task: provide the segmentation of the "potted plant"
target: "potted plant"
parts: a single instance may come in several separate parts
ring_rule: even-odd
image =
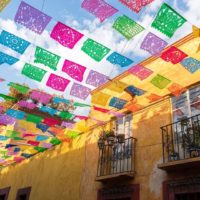
[[[124,143],[125,141],[125,134],[118,134],[117,137],[119,143]]]
[[[105,131],[104,134],[104,139],[105,137],[109,146],[113,146],[113,145],[115,141],[115,134],[113,130],[108,130],[110,131]]]

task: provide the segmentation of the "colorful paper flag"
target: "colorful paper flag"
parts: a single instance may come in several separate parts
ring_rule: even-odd
[[[115,65],[117,65],[121,67],[126,67],[133,63],[134,62],[130,59],[116,52],[114,52],[109,56],[108,56],[106,60]]]
[[[178,97],[187,90],[187,89],[183,87],[176,83],[173,83],[169,88],[168,86],[168,90],[175,96]]]
[[[147,96],[146,97],[149,101],[151,103],[158,100],[162,98],[162,97],[156,94],[152,94],[154,93],[150,94],[151,95]]]
[[[2,52],[0,52],[0,65],[5,63],[9,65],[12,65],[19,61],[20,60],[12,56],[6,54]]]
[[[34,63],[38,63],[43,64],[54,70],[57,70],[57,66],[59,61],[61,57],[53,53],[42,48],[37,46],[35,50],[35,58]]]
[[[78,138],[77,137],[81,134],[75,131],[68,131],[67,134],[68,137],[72,139]]]
[[[42,123],[40,122],[44,119],[42,117],[35,115],[31,114],[27,114],[26,121],[35,123],[36,124]]]
[[[89,56],[95,60],[95,61],[100,62],[110,51],[110,49],[95,41],[91,39],[87,39],[84,43],[81,49],[84,52]]]
[[[114,97],[110,100],[109,105],[109,106],[119,109],[123,109],[125,105],[127,102],[128,101],[115,97]]]
[[[23,68],[21,73],[26,76],[36,81],[41,82],[43,78],[47,71],[32,65],[26,63]]]
[[[191,57],[187,57],[189,58],[185,58],[181,63],[181,65],[191,73],[195,73],[196,71],[200,69],[200,61],[197,60]]]
[[[72,78],[76,80],[81,82],[83,81],[83,77],[86,69],[87,68],[83,66],[68,60],[65,60],[62,68],[62,71],[66,73]]]
[[[29,91],[29,87],[15,83],[11,82],[7,85],[15,89],[19,92],[23,94],[25,94]]]
[[[137,13],[139,13],[142,8],[142,0],[117,0],[126,6],[133,11]]]
[[[93,106],[93,109],[100,112],[107,113],[110,111],[110,110],[102,108],[95,106]]]
[[[54,97],[53,100],[54,103],[56,104],[61,103],[70,104],[70,100],[58,97]]]
[[[25,113],[24,112],[12,109],[8,109],[6,112],[6,114],[12,117],[20,120],[24,119],[25,115]]]
[[[5,7],[9,4],[11,0],[0,0],[0,12],[2,12]]]
[[[43,106],[38,109],[41,111],[47,113],[52,116],[54,116],[58,111],[50,107],[46,106]]]
[[[155,19],[152,24],[152,27],[158,30],[164,34],[171,38],[174,34],[177,29],[183,25],[186,21],[186,19],[184,18],[178,13],[168,5],[165,3],[163,3]]]
[[[7,125],[11,125],[15,124],[17,120],[14,118],[5,114],[0,114],[0,124]]]
[[[63,119],[73,119],[74,118],[74,114],[69,113],[71,112],[66,112],[62,111],[57,115]]]
[[[69,80],[62,77],[58,76],[54,74],[50,74],[50,75],[46,84],[48,86],[56,90],[61,91],[63,92],[66,88],[70,82]]]
[[[50,141],[51,144],[56,145],[60,144],[62,142],[57,138],[52,138]]]
[[[177,48],[173,46],[171,46],[171,47],[161,54],[161,58],[167,62],[172,62],[170,63],[176,64],[180,62],[189,55],[187,55],[187,54]]]
[[[114,23],[113,26],[114,29],[123,35],[126,39],[130,40],[131,39],[138,34],[144,30],[144,28],[140,25],[128,17],[124,15],[119,17],[118,17]]]
[[[37,107],[37,105],[31,102],[26,101],[24,100],[20,100],[18,103],[19,106],[23,108],[27,108],[32,110],[33,109]]]
[[[107,89],[111,90],[118,93],[122,93],[127,86],[128,88],[128,85],[127,84],[120,81],[116,81],[118,80],[114,81],[116,80],[112,81],[112,82],[108,87],[107,85]]]
[[[71,49],[74,48],[75,44],[83,37],[83,34],[64,24],[60,22],[58,22],[53,29],[50,35],[51,37],[52,38],[58,42],[65,47],[67,47]]]
[[[17,101],[18,99],[17,98],[6,95],[0,93],[0,98],[2,98],[6,101]]]
[[[98,104],[99,105],[106,106],[107,103],[111,96],[107,94],[100,92],[98,92],[92,95],[92,100],[91,100],[93,104]]]
[[[149,32],[144,39],[140,47],[142,49],[148,52],[152,55],[156,55],[160,54],[163,49],[168,45],[168,43],[154,34],[150,32]]]
[[[76,107],[92,107],[90,105],[82,103],[76,102],[75,101],[73,105]]]
[[[91,91],[91,89],[82,85],[75,83],[74,83],[71,89],[70,94],[71,95],[78,98],[85,100],[89,95]]]
[[[50,21],[51,19],[51,17],[45,14],[39,10],[31,6],[23,1],[21,1],[21,3],[15,16],[14,21],[37,33],[39,34],[43,34],[42,33]]]
[[[158,74],[151,80],[151,83],[156,87],[160,89],[164,89],[171,81],[168,79]]]
[[[130,73],[136,76],[141,80],[143,80],[149,77],[153,72],[153,71],[139,64],[137,65],[132,67],[127,71]]]
[[[41,124],[38,124],[35,126],[43,132],[46,132],[49,128],[49,126],[45,124],[39,123]]]
[[[118,10],[114,8],[106,2],[103,0],[84,0],[82,3],[81,7],[88,11],[89,12],[93,14],[98,18],[100,19],[100,22],[102,22],[106,19],[110,17],[116,13],[118,12]]]
[[[138,104],[129,104],[131,105],[127,105],[126,108],[130,111],[135,112],[140,110],[144,107]]]
[[[139,96],[140,96],[144,94],[145,92],[145,91],[136,87],[132,85],[130,86],[129,86],[123,90],[128,93],[132,96],[136,96],[134,95]]]
[[[60,121],[57,120],[52,118],[45,118],[43,122],[45,124],[49,126],[51,126],[60,125]]]
[[[0,44],[1,44],[12,49],[13,50],[21,54],[23,54],[27,48],[30,44],[31,43],[27,41],[8,32],[3,30],[0,35]]]
[[[61,125],[61,126],[66,128],[73,129],[75,125],[75,123],[69,122],[67,122],[63,121]]]
[[[41,103],[46,105],[47,104],[49,103],[52,97],[52,95],[46,93],[41,91],[35,90],[33,90],[30,95],[30,96],[32,99],[37,101]]]
[[[50,137],[43,135],[39,135],[36,137],[36,141],[40,141],[38,142],[43,141],[44,141],[48,139]]]
[[[96,71],[92,70],[91,69],[87,78],[86,83],[91,85],[95,87],[98,87],[103,84],[107,82],[109,78],[109,77]]]

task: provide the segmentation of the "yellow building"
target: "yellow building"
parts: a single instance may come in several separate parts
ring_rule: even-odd
[[[166,62],[158,57],[151,57],[140,64],[155,72],[146,79],[142,80],[130,73],[126,72],[94,91],[92,101],[94,105],[99,105],[98,96],[104,94],[117,97],[128,101],[129,103],[126,109],[121,110],[120,113],[126,113],[123,116],[116,118],[96,110],[91,110],[90,117],[94,120],[89,120],[85,123],[90,129],[85,128],[84,133],[70,143],[63,143],[50,150],[39,154],[18,164],[1,169],[0,176],[0,199],[15,200],[18,194],[18,200],[23,199],[38,200],[112,200],[116,199],[121,200],[188,200],[200,199],[200,173],[199,169],[200,163],[200,147],[198,146],[200,137],[199,129],[200,125],[199,117],[200,111],[199,107],[200,89],[198,86],[200,74],[200,69],[192,74],[182,67],[180,63],[174,65],[170,62]],[[197,35],[193,33],[173,44],[189,56],[200,61],[199,47],[200,39]],[[175,97],[170,94],[176,94],[184,91],[179,88],[173,90],[175,84],[170,92],[168,89],[160,89],[153,86],[149,81],[158,74],[166,77],[171,81],[170,85],[175,83],[187,90],[179,97]],[[112,139],[106,141],[106,139],[99,140],[100,133],[114,129],[115,134],[125,134],[125,139],[114,136],[114,144],[112,144]],[[132,85],[148,92],[141,96],[132,96],[128,93],[124,91],[125,86]],[[112,109],[109,105],[105,104],[104,109]],[[105,100],[100,99],[100,103]],[[113,108],[112,112],[117,112]],[[151,94],[160,94],[158,96]],[[103,120],[104,124],[100,124]],[[96,122],[100,122],[98,126]]]

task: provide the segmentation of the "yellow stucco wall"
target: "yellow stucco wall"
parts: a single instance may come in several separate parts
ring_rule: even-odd
[[[65,143],[49,151],[45,152],[17,165],[3,169],[0,173],[0,189],[11,185],[11,190],[9,196],[9,200],[14,200],[17,192],[17,189],[30,186],[32,187],[30,200],[97,200],[97,189],[103,186],[95,181],[98,158],[98,150],[96,142],[97,142],[99,130],[95,129],[74,140],[70,145]],[[136,175],[134,179],[130,182],[140,184],[140,200],[162,200],[162,183],[167,177],[165,172],[157,168],[157,164],[162,162],[162,158],[161,135],[160,126],[167,124],[171,122],[170,102],[169,99],[161,102],[135,114],[134,113],[133,128],[133,136],[137,138],[135,158],[135,165]]]

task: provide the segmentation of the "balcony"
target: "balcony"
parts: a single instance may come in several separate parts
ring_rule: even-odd
[[[163,169],[167,171],[181,169],[189,168],[200,167],[200,115],[197,115],[190,118],[184,118],[177,122],[161,127],[162,133],[162,146],[163,160],[163,164],[158,165],[158,168]]]
[[[129,138],[123,140],[125,141],[119,141],[116,137],[113,141],[113,143],[108,142],[99,148],[99,156],[97,174],[96,181],[102,181],[102,182],[110,180],[114,180],[131,179],[133,178],[135,173],[134,168],[134,158],[135,138],[131,137]]]

